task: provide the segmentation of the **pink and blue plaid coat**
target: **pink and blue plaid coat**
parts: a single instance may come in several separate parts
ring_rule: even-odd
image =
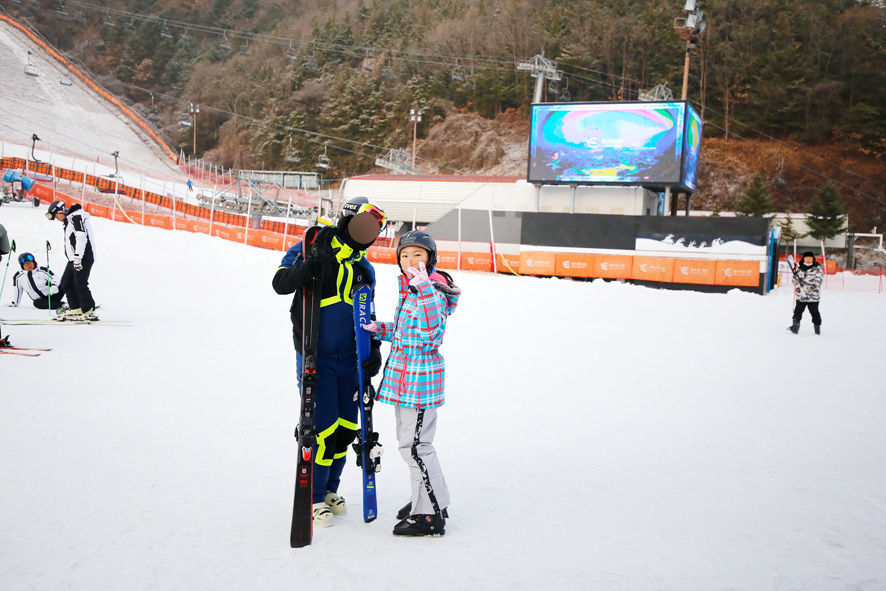
[[[392,404],[420,409],[438,407],[444,404],[445,376],[445,362],[438,349],[443,340],[447,317],[454,312],[461,290],[451,285],[439,274],[431,272],[430,281],[411,289],[405,274],[399,277],[400,301],[396,311],[396,321],[378,323],[377,339],[392,342],[392,348],[385,367],[383,379],[378,392],[378,400]]]

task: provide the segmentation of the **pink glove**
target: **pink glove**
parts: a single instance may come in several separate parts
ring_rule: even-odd
[[[374,333],[378,331],[378,324],[374,321],[367,324],[361,325],[364,330]]]
[[[412,275],[412,278],[408,281],[409,285],[417,287],[418,285],[429,282],[428,274],[423,261],[419,261],[419,269],[411,268],[410,266],[409,271]]]

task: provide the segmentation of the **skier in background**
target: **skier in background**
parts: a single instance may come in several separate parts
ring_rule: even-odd
[[[447,274],[435,271],[437,252],[435,240],[423,231],[410,231],[402,236],[397,246],[397,258],[402,274],[398,277],[400,299],[393,322],[369,323],[363,328],[375,333],[375,339],[393,342],[377,397],[380,401],[395,405],[398,449],[411,471],[411,502],[401,510],[393,534],[400,536],[443,536],[450,496],[433,444],[437,423],[437,409],[444,404],[445,366],[438,349],[443,340],[447,319],[455,310],[461,291]]]
[[[13,284],[17,289],[17,295],[11,305],[14,307],[19,305],[23,294],[27,294],[33,301],[33,305],[39,309],[57,309],[61,307],[64,291],[59,288],[51,271],[46,267],[38,267],[34,255],[26,251],[17,258],[22,269],[13,276]]]
[[[793,313],[792,324],[788,329],[794,334],[798,333],[803,312],[808,308],[812,318],[815,334],[820,335],[821,318],[819,310],[819,304],[821,296],[821,287],[824,276],[823,268],[815,259],[813,252],[807,250],[803,255],[795,275],[792,280],[795,287],[796,301]]]
[[[64,223],[65,251],[68,261],[58,286],[65,292],[69,309],[57,318],[62,321],[79,320],[98,321],[99,319],[95,313],[95,303],[88,283],[91,270],[95,260],[95,242],[89,215],[78,203],[67,209],[64,201],[55,201],[48,208],[46,216],[50,220],[54,219]]]
[[[375,286],[375,271],[365,255],[386,224],[386,216],[381,208],[366,197],[357,197],[344,204],[336,226],[322,227],[309,248],[301,241],[288,250],[272,281],[273,289],[280,295],[295,293],[290,311],[299,379],[302,371],[303,286],[323,270],[317,361],[317,380],[315,390],[314,429],[317,437],[313,457],[313,522],[315,526],[326,527],[332,525],[333,515],[343,515],[347,509],[345,499],[337,493],[349,446],[357,436],[359,407],[355,393],[359,390],[353,300],[353,294],[362,285]],[[364,375],[370,377],[376,376],[381,367],[380,342],[374,342],[369,358],[363,364]]]

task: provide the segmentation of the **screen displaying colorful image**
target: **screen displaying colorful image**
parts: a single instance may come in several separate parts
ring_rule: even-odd
[[[686,102],[681,102],[613,102],[605,103],[532,104],[528,172],[528,181],[536,183],[620,184],[658,186],[682,184]]]
[[[684,135],[684,155],[682,185],[694,192],[697,187],[697,178],[700,155],[700,151],[702,135],[702,123],[701,119],[694,109],[687,104],[686,127],[686,131]]]

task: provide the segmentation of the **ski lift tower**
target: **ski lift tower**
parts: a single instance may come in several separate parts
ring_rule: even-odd
[[[409,153],[404,150],[392,149],[383,157],[377,157],[375,160],[376,167],[377,166],[391,170],[394,174],[415,175],[420,172],[414,165],[414,160],[411,164]]]
[[[533,100],[533,103],[540,103],[542,98],[542,93],[544,82],[546,78],[552,81],[559,81],[561,78],[561,73],[557,68],[557,64],[547,59],[542,55],[537,55],[525,62],[516,65],[518,70],[529,71],[532,77],[536,78],[536,83]]]
[[[687,13],[685,17],[675,19],[674,26],[675,31],[686,43],[682,91],[681,96],[681,100],[687,100],[688,80],[690,57],[691,52],[696,49],[701,36],[706,27],[706,23],[703,19],[703,15],[704,11],[698,6],[698,0],[685,0],[683,11]]]

